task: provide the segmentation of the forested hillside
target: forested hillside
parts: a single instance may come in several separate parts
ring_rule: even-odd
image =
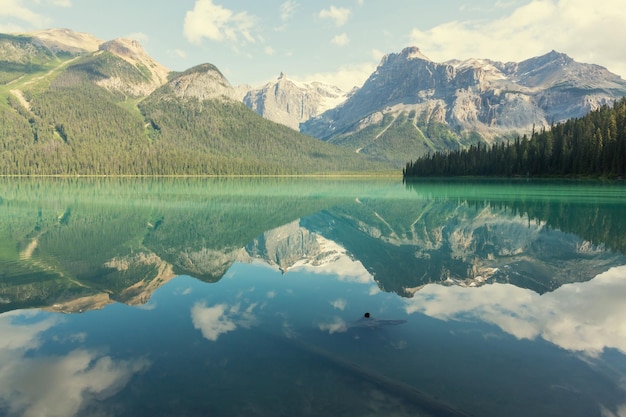
[[[388,163],[398,168],[404,165],[408,157],[416,157],[432,152],[454,149],[459,149],[481,140],[481,136],[475,132],[467,132],[459,133],[455,132],[447,125],[436,120],[426,110],[419,112],[413,110],[408,112],[401,112],[395,115],[387,114],[381,117],[380,123],[372,124],[355,133],[341,134],[332,138],[327,142],[349,149],[356,149],[360,154],[369,156]]]
[[[349,151],[298,133],[289,128],[269,121],[260,117],[242,103],[223,99],[201,101],[194,98],[187,99],[176,97],[172,90],[175,78],[172,83],[165,85],[139,104],[139,108],[149,124],[147,130],[153,153],[168,152],[169,158],[157,158],[158,164],[157,172],[178,174],[182,168],[193,174],[207,172],[222,174],[237,172],[248,174],[286,174],[348,170],[357,171],[367,167],[368,161]],[[150,172],[154,167],[146,167]]]
[[[51,52],[30,37],[4,35],[0,40],[0,175],[204,175],[227,174],[295,174],[369,170],[382,168],[364,157],[342,148],[325,143],[264,119],[237,101],[224,97],[178,97],[171,83],[184,83],[183,78],[194,71],[213,71],[221,77],[215,66],[206,65],[178,74],[171,74],[169,82],[147,95],[141,95],[154,79],[151,69],[140,62],[134,63],[108,50],[73,54]]]
[[[626,98],[622,98],[611,106],[603,106],[583,117],[569,120],[538,132],[533,132],[529,139],[526,135],[510,143],[495,145],[489,147],[479,144],[464,150],[434,153],[408,163],[403,171],[404,177],[451,176],[572,176],[623,178],[626,173]]]

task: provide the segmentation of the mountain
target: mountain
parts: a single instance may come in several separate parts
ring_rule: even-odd
[[[329,195],[327,185],[320,195],[320,179],[302,179],[295,183],[287,178],[162,178],[155,180],[147,178],[0,178],[0,312],[21,308],[44,307],[54,311],[77,312],[102,307],[115,301],[133,305],[146,303],[153,291],[176,275],[189,275],[208,282],[218,282],[235,260],[250,260],[244,249],[248,243],[264,232],[346,200],[344,195]],[[128,200],[128,204],[117,204],[120,199]]]
[[[373,170],[385,168],[346,149],[306,136],[261,117],[241,103],[238,93],[212,64],[202,64],[181,73],[172,72],[151,58],[136,41],[121,39],[102,42],[89,35],[63,30],[50,30],[21,35],[0,35],[0,115],[3,121],[0,133],[0,174],[24,174],[176,175],[183,174],[289,174]]]
[[[548,127],[551,123],[581,116],[626,94],[626,81],[600,66],[575,62],[566,55],[553,51],[543,56],[529,59],[519,63],[504,63],[483,59],[437,63],[424,56],[417,47],[409,47],[400,52],[386,55],[361,88],[342,104],[303,124],[301,128],[302,132],[336,144],[398,164],[431,152],[462,148],[479,141],[490,143],[530,132],[534,128]]]
[[[342,276],[373,279],[383,291],[394,292],[402,296],[410,296],[427,284],[457,285],[464,287],[476,287],[494,283],[507,283],[542,294],[556,289],[565,284],[584,281],[624,262],[624,245],[616,242],[620,250],[609,250],[612,242],[594,231],[571,221],[598,208],[576,203],[566,203],[561,206],[541,202],[531,208],[517,201],[491,203],[483,200],[399,201],[392,206],[383,200],[369,199],[335,206],[266,232],[245,247],[251,257],[262,260],[286,273],[293,269],[327,270]],[[612,228],[624,222],[617,214],[607,210],[600,210],[599,218]],[[421,184],[415,186],[415,192],[427,194]],[[569,216],[563,216],[564,209]]]
[[[251,89],[246,92],[242,100],[245,104],[260,115],[270,120],[287,126],[299,131],[300,124],[342,103],[348,97],[347,93],[336,87],[318,82],[308,84],[298,83],[288,79],[285,74],[281,73],[277,80],[257,89]]]
[[[186,150],[185,164],[200,167],[202,171],[210,170],[214,173],[287,174],[372,169],[375,165],[349,151],[304,135],[265,119],[259,116],[236,99],[237,93],[215,66],[208,64],[203,64],[171,77],[169,82],[155,91],[139,103],[138,108],[149,125],[149,136],[154,144],[160,143],[174,154]],[[172,156],[176,161],[180,157]]]
[[[113,91],[117,90],[130,95],[139,97],[148,95],[156,89],[166,83],[169,75],[171,71],[151,58],[143,49],[138,41],[125,39],[118,39],[106,42],[99,45],[99,52],[109,52],[122,59],[127,63],[141,71],[145,78],[142,82],[130,82],[114,75],[100,80],[97,84],[109,90]]]
[[[504,141],[570,117],[578,117],[626,93],[626,81],[596,65],[580,64],[563,54],[554,52],[518,63],[503,63],[487,60],[432,62],[415,47],[385,56],[378,67],[361,88],[350,93],[319,83],[302,84],[291,81],[283,74],[275,81],[257,89],[234,88],[213,64],[203,64],[180,73],[171,72],[145,53],[138,42],[123,38],[104,42],[90,35],[63,29],[54,29],[19,35],[0,35],[0,174],[99,174],[103,175],[256,174],[292,174],[382,170],[404,167],[406,163],[428,153],[468,147],[475,143]]]
[[[530,137],[516,138],[513,142],[490,147],[482,146],[471,146],[467,149],[437,153],[424,156],[408,163],[403,171],[404,179],[414,177],[486,176],[499,177],[528,177],[532,176],[555,177],[581,177],[622,178],[626,175],[626,96],[614,102],[612,106],[604,105],[582,117],[554,124],[548,130],[534,131]]]
[[[219,282],[234,262],[265,262],[290,277],[289,272],[302,269],[378,286],[381,290],[409,296],[426,284],[480,286],[496,282],[508,283],[540,293],[550,292],[565,284],[585,281],[613,267],[626,264],[626,237],[614,231],[625,230],[626,218],[621,211],[604,200],[576,198],[604,186],[619,191],[615,184],[576,185],[569,199],[556,198],[544,184],[512,186],[516,182],[498,184],[425,182],[391,190],[389,182],[329,181],[316,179],[258,178],[171,178],[167,179],[87,178],[0,178],[0,312],[21,308],[44,307],[55,311],[72,312],[84,311],[116,302],[136,305],[146,303],[153,291],[177,275],[189,275],[207,282]],[[597,195],[609,196],[605,188]]]
[[[48,29],[26,33],[26,35],[31,36],[49,49],[54,52],[79,54],[85,52],[94,52],[98,50],[103,41],[87,33],[76,32],[68,29]]]

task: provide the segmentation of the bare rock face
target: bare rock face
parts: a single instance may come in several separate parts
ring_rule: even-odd
[[[46,30],[37,31],[26,33],[40,41],[44,45],[54,52],[64,51],[77,54],[85,52],[96,52],[102,43],[102,40],[95,38],[92,34],[77,32],[67,29],[48,29]]]
[[[170,85],[174,93],[177,97],[185,99],[194,98],[201,101],[215,99],[222,99],[239,101],[238,95],[236,91],[216,67],[210,64],[202,64],[184,72],[171,81]]]
[[[282,72],[277,80],[257,89],[250,89],[244,96],[242,102],[260,115],[270,120],[287,126],[298,131],[300,124],[343,102],[347,97],[347,93],[336,87],[317,82],[309,84],[300,84],[288,79]]]
[[[340,136],[344,139],[365,128],[376,112],[397,117],[398,113],[414,111],[429,119],[428,111],[439,108],[439,115],[444,114],[443,122],[454,132],[475,131],[488,141],[500,135],[513,132],[529,132],[534,126],[538,128],[571,118],[580,117],[602,105],[612,103],[615,99],[626,95],[626,81],[597,65],[578,63],[566,55],[553,51],[545,55],[516,63],[503,63],[485,59],[457,60],[440,63],[433,62],[423,55],[418,48],[410,47],[400,52],[386,55],[362,87],[340,106],[306,122],[301,127],[301,132],[329,141]]]
[[[107,51],[121,58],[134,67],[142,74],[144,78],[143,82],[136,82],[125,79],[122,77],[112,77],[101,80],[97,83],[106,88],[121,91],[136,96],[143,96],[148,95],[157,88],[165,84],[167,81],[170,70],[157,62],[148,55],[143,49],[138,41],[127,39],[116,39],[101,44],[98,49],[101,51]]]

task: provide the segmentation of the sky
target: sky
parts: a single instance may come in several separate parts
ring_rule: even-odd
[[[148,54],[171,70],[182,71],[202,63],[215,64],[232,85],[248,84],[256,87],[276,79],[281,72],[294,81],[322,81],[348,90],[361,85],[376,68],[384,54],[400,52],[406,46],[418,46],[424,55],[437,62],[453,59],[486,58],[503,62],[520,61],[556,50],[581,62],[599,64],[626,79],[626,6],[622,0],[318,0],[46,0],[0,0],[0,33],[17,33],[50,28],[63,28],[89,33],[100,39],[131,38],[139,41]]]

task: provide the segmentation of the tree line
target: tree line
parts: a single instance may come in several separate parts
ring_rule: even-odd
[[[491,145],[480,143],[465,149],[432,153],[406,164],[403,173],[404,178],[443,176],[505,176],[588,177],[623,178],[626,173],[626,97],[615,102],[612,106],[604,105],[583,117],[569,120],[538,131],[533,130],[531,136],[518,137],[512,142],[495,143]]]
[[[279,175],[344,171],[361,171],[367,167],[365,158],[347,150],[306,136],[261,118],[241,103],[213,100],[180,99],[165,89],[143,100],[136,106],[126,103],[123,95],[103,89],[90,82],[79,72],[68,71],[58,77],[44,91],[23,91],[30,106],[28,110],[10,93],[5,104],[0,103],[0,175]]]

